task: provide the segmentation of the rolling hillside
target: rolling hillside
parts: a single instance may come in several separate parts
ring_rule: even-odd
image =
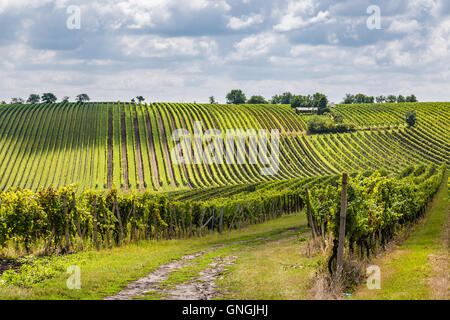
[[[397,171],[410,164],[450,162],[450,103],[383,104],[379,105],[341,105],[334,108],[334,112],[355,123],[359,128],[357,132],[340,134],[306,135],[306,122],[309,116],[297,115],[289,106],[277,105],[223,105],[171,104],[88,103],[84,104],[26,105],[0,105],[0,190],[18,187],[34,190],[50,185],[58,188],[76,183],[79,190],[94,189],[99,190],[108,189],[114,186],[121,189],[136,189],[171,190],[252,184],[269,181],[332,175],[342,172],[386,168]],[[274,176],[261,176],[259,164],[174,164],[169,154],[175,145],[171,138],[174,130],[184,128],[193,134],[195,121],[201,121],[203,130],[218,129],[224,133],[227,129],[278,129],[280,133],[280,171]],[[418,112],[418,122],[415,128],[406,128],[404,119],[406,111],[413,109]]]

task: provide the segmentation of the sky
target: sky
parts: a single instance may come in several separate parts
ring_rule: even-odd
[[[261,95],[268,99],[275,95],[288,91],[298,94],[326,93],[332,102],[341,102],[346,93],[362,93],[375,96],[393,94],[415,94],[420,101],[450,101],[450,0],[444,0],[214,0],[55,0],[0,0],[0,100],[10,101],[12,97],[28,98],[31,93],[54,92],[58,98],[68,96],[73,100],[77,94],[86,93],[95,101],[128,101],[139,94],[153,102],[207,102],[211,95],[224,104],[226,93],[233,89],[242,89],[248,96]]]

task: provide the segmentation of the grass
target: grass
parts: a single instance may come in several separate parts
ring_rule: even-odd
[[[430,284],[431,280],[435,275],[435,269],[433,266],[433,257],[440,257],[445,269],[444,274],[448,278],[448,250],[443,243],[443,234],[449,232],[447,222],[449,218],[449,196],[446,188],[446,184],[443,182],[428,210],[426,219],[423,225],[419,225],[411,236],[404,244],[397,248],[382,255],[374,261],[374,264],[379,266],[381,270],[381,290],[370,290],[365,286],[360,289],[352,298],[356,299],[379,300],[422,300],[431,299],[436,296],[434,292],[435,288]],[[447,282],[446,295],[446,299],[450,299]],[[443,181],[447,181],[448,171]]]
[[[212,263],[219,258],[223,258],[230,255],[236,254],[240,254],[240,252],[251,249],[255,246],[271,245],[271,241],[275,241],[289,237],[293,237],[291,233],[270,232],[265,234],[260,237],[250,239],[244,242],[240,241],[231,245],[222,247],[198,257],[179,270],[172,271],[169,275],[167,280],[161,283],[160,287],[163,291],[167,291],[184,282],[199,281],[195,279],[200,276],[201,271],[209,268]],[[154,292],[150,292],[150,294],[145,297],[139,297],[139,299],[159,299],[164,296],[164,293]],[[265,238],[270,236],[270,240]]]
[[[306,243],[305,238],[301,233],[295,238],[287,238],[272,242],[268,245],[260,244],[248,251],[243,253],[232,267],[228,271],[223,279],[218,282],[219,286],[225,293],[223,299],[268,300],[294,300],[305,299],[312,280],[314,277],[314,272],[323,261],[323,256],[308,257],[301,252]]]
[[[84,262],[80,265],[81,271],[81,290],[71,290],[67,288],[66,282],[70,275],[64,273],[60,273],[50,279],[45,280],[29,288],[17,286],[0,286],[0,300],[7,299],[100,299],[118,292],[129,283],[138,279],[157,269],[161,265],[180,258],[184,255],[199,252],[218,245],[244,240],[248,240],[270,235],[278,234],[290,228],[304,226],[306,222],[305,215],[300,213],[287,216],[261,224],[250,226],[240,231],[231,231],[222,235],[214,234],[201,238],[196,238],[184,240],[151,241],[98,252],[91,251],[74,254],[74,258]]]

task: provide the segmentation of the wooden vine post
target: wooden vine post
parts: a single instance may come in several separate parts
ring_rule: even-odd
[[[76,209],[76,197],[74,192],[72,192],[72,208],[73,208],[76,219],[75,220],[77,231],[80,240],[81,246],[81,250],[84,250],[83,235],[81,228],[79,217],[79,215]]]
[[[95,245],[97,250],[100,250],[97,233],[97,199],[95,195],[94,194],[93,203],[93,236]]]
[[[118,204],[117,197],[118,196],[114,195],[113,216],[114,214],[114,210],[118,221],[120,230],[119,239],[119,244],[121,245],[124,239],[124,233],[122,221]]]
[[[314,223],[313,222],[312,215],[311,202],[310,204],[309,192],[308,188],[305,188],[306,199],[307,207],[307,212],[308,220],[310,227],[312,231],[313,240],[315,240],[317,236]]]
[[[63,203],[65,222],[65,247],[66,253],[69,252],[70,248],[70,243],[69,224],[69,216],[67,202],[67,194],[64,193],[63,198]]]
[[[222,206],[221,211],[221,212],[219,220],[219,234],[222,234],[223,220],[223,213],[224,209]]]
[[[341,201],[340,222],[339,227],[340,225],[339,236],[339,242],[337,256],[337,276],[341,273],[343,269],[343,259],[345,240],[346,217],[347,207],[347,192],[348,176],[345,172],[342,177],[342,184]]]

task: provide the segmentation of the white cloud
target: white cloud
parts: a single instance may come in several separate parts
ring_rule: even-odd
[[[217,50],[217,45],[214,40],[206,39],[195,39],[187,37],[178,37],[166,38],[158,36],[148,35],[128,35],[123,37],[120,39],[119,46],[125,55],[130,57],[151,58],[164,58],[177,56],[180,57],[194,57],[204,55],[211,57],[215,55]]]
[[[389,32],[398,33],[411,33],[416,31],[420,28],[419,24],[417,20],[401,20],[395,19],[391,24],[388,30]]]
[[[270,50],[278,41],[277,35],[270,33],[262,33],[255,35],[249,36],[234,44],[235,51],[230,55],[230,60],[243,60],[267,54]]]
[[[246,16],[240,17],[242,18],[235,17],[231,17],[227,26],[229,28],[233,30],[239,30],[244,29],[257,24],[260,24],[264,22],[264,18],[263,16],[258,14],[259,15]]]
[[[286,9],[286,13],[282,16],[279,23],[273,27],[275,31],[286,32],[304,27],[314,24],[324,22],[328,19],[329,15],[329,11],[320,11],[315,15],[315,11],[318,5],[315,0],[294,1],[290,0],[288,5]]]
[[[34,0],[1,0],[0,3],[0,14],[1,14],[7,10],[11,9],[30,8],[34,8],[39,7],[52,2],[51,0],[42,0],[38,1]]]

